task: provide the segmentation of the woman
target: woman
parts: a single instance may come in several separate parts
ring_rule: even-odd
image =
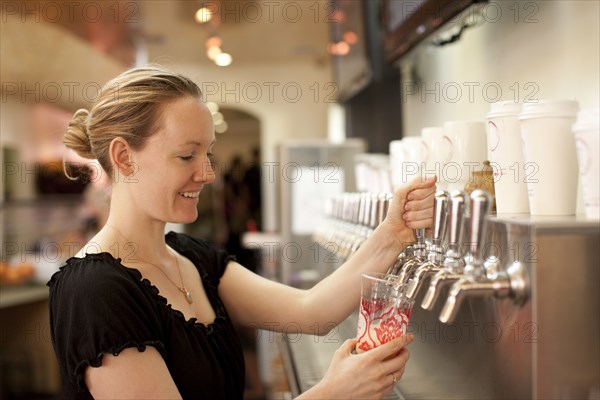
[[[329,327],[342,321],[358,306],[361,272],[385,270],[413,238],[412,229],[431,225],[434,182],[416,183],[398,191],[386,219],[350,260],[310,290],[299,290],[267,280],[252,273],[209,243],[174,233],[164,235],[165,223],[192,223],[197,217],[197,199],[201,189],[215,179],[209,158],[216,141],[210,112],[201,101],[199,88],[186,77],[155,67],[145,67],[127,71],[107,84],[91,111],[78,110],[63,138],[66,146],[85,158],[96,159],[112,179],[112,197],[107,224],[49,281],[52,337],[60,366],[66,398],[191,399],[242,398],[244,382],[243,355],[231,323],[264,328],[300,326],[303,332],[314,333],[314,326]],[[359,355],[352,354],[354,340],[346,341],[337,352],[325,378],[300,398],[378,398],[389,392],[403,373],[409,355],[404,346],[413,339],[408,335]]]

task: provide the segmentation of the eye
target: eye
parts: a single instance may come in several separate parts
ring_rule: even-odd
[[[193,160],[194,156],[195,155],[187,155],[185,156],[179,156],[180,159],[187,162]]]

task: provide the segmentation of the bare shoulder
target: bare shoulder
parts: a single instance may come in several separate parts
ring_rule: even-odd
[[[73,257],[80,258],[84,258],[88,254],[96,254],[106,252],[112,254],[114,258],[119,258],[119,254],[115,254],[115,252],[119,253],[118,249],[122,247],[113,239],[112,239],[107,235],[100,231],[86,243],[81,248]]]

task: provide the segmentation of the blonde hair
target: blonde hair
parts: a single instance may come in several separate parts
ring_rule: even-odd
[[[200,99],[201,89],[186,76],[152,65],[130,69],[108,82],[102,89],[96,102],[90,110],[82,109],[76,111],[64,135],[63,143],[82,157],[89,159],[97,159],[101,166],[109,175],[113,172],[109,154],[109,145],[115,137],[124,138],[133,149],[143,148],[147,138],[154,134],[159,127],[161,106],[169,101],[188,96]],[[63,161],[64,173],[71,179],[78,179],[69,175]]]

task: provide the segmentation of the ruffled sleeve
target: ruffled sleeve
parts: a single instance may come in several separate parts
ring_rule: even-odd
[[[155,347],[165,359],[166,353],[164,346],[166,333],[160,322],[160,311],[148,290],[143,290],[140,273],[136,270],[124,267],[108,253],[88,254],[84,259],[72,258],[50,281],[50,303],[51,335],[63,377],[69,386],[76,387],[82,392],[86,390],[84,375],[87,366],[100,367],[104,353],[117,355],[126,348],[134,347],[143,352],[148,345]]]

